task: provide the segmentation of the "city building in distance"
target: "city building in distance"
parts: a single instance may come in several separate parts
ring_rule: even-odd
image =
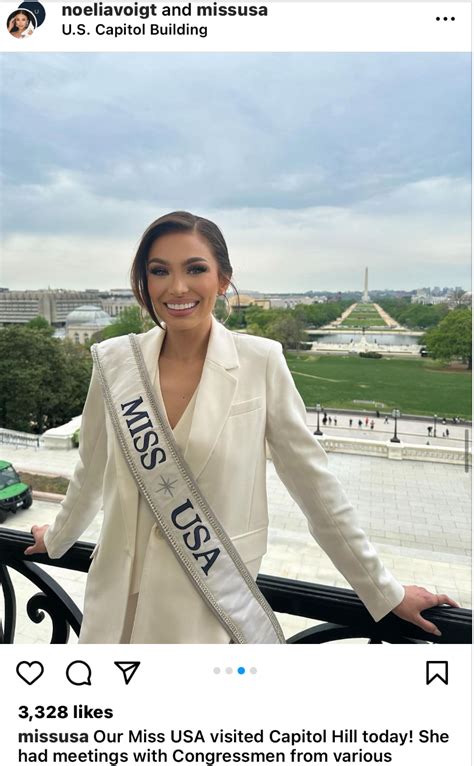
[[[113,321],[109,314],[96,305],[85,305],[78,307],[67,315],[65,333],[66,337],[74,342],[83,344],[89,341],[95,333],[101,331]],[[61,333],[65,331],[59,330]]]
[[[112,320],[116,318],[127,308],[138,305],[130,288],[116,288],[108,290],[91,289],[83,291],[64,289],[16,290],[0,287],[0,327],[15,324],[24,324],[39,316],[44,318],[57,330],[65,330],[68,316],[75,310],[85,306],[92,306],[106,313]],[[244,312],[251,305],[267,310],[272,309],[291,309],[298,305],[307,305],[345,300],[357,302],[376,302],[383,298],[408,298],[411,302],[427,304],[447,303],[452,306],[461,304],[470,305],[472,296],[461,287],[425,287],[411,290],[373,289],[368,294],[368,269],[366,268],[364,278],[364,289],[360,291],[317,291],[309,290],[303,293],[262,293],[251,289],[241,290],[239,298],[229,295],[229,302],[232,307]]]
[[[68,315],[73,311],[85,305],[93,306],[106,312],[112,319],[120,315],[125,308],[137,305],[131,289],[115,289],[108,291],[102,291],[95,289],[81,291],[62,289],[47,289],[41,290],[11,291],[2,287],[0,291],[0,327],[12,324],[24,324],[39,316],[44,318],[55,328],[65,328]]]

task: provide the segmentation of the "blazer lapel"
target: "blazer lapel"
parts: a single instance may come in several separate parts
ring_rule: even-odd
[[[232,334],[213,318],[210,337],[202,374],[196,399],[194,413],[184,457],[196,479],[204,468],[212,452],[226,420],[233,400],[237,384],[237,376],[231,373],[239,367],[238,356]],[[154,380],[156,367],[165,332],[157,326],[141,337],[140,342],[144,359],[150,378]],[[138,491],[130,476],[136,492],[136,502],[138,502]]]
[[[138,336],[140,342],[140,346],[148,373],[153,384],[155,376],[159,356],[165,335],[165,331],[157,326],[141,336]]]
[[[205,466],[213,450],[227,418],[234,396],[237,384],[237,376],[229,372],[239,367],[238,356],[232,334],[213,318],[211,332],[205,361],[197,395],[192,423],[184,457],[195,477],[198,478]]]

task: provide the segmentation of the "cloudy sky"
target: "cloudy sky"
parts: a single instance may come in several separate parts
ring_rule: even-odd
[[[238,288],[270,291],[362,289],[364,267],[369,266],[369,287],[410,289],[428,285],[460,285],[469,290],[470,268],[470,63],[468,54],[63,54],[3,55],[1,149],[2,243],[0,286],[12,289],[42,288],[127,287],[130,261],[143,229],[157,216],[174,209],[187,209],[217,221],[227,238]]]

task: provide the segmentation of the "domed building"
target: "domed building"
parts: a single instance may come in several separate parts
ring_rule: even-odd
[[[66,337],[77,343],[86,343],[91,337],[95,333],[103,329],[113,321],[110,316],[98,306],[90,305],[82,305],[75,309],[66,316]]]

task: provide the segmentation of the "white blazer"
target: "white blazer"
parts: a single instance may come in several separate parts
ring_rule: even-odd
[[[307,518],[310,531],[365,604],[374,619],[379,620],[401,602],[405,590],[384,567],[360,526],[338,480],[328,471],[326,454],[307,428],[305,407],[293,381],[279,343],[263,338],[233,333],[213,319],[210,337],[191,428],[184,456],[208,501],[254,577],[257,573],[267,545],[268,515],[266,489],[266,440],[278,475]],[[103,526],[87,581],[81,643],[119,643],[125,625],[135,545],[139,499],[137,487],[125,462],[106,410],[96,371],[94,370],[83,414],[78,462],[60,511],[44,537],[49,556],[57,559],[80,537],[102,506],[104,510]],[[221,643],[229,640],[224,630],[183,573],[158,529],[154,526],[146,552],[132,642]],[[148,371],[153,378],[165,332],[159,326],[138,337]],[[117,338],[104,343],[128,342]],[[183,592],[181,578],[185,578],[187,589]]]

